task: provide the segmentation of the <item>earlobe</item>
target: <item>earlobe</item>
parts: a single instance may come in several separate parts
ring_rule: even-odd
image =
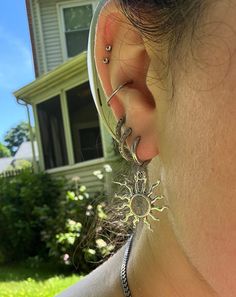
[[[95,58],[97,71],[105,93],[108,99],[120,86],[122,86],[117,93],[113,95],[110,101],[110,106],[117,120],[126,115],[126,127],[132,127],[133,132],[126,141],[130,147],[136,137],[140,135],[141,139],[137,150],[137,154],[140,160],[149,160],[159,153],[155,126],[156,122],[156,103],[146,83],[150,61],[142,36],[139,31],[134,28],[114,3],[110,0],[101,11],[99,16],[96,30],[95,51]]]

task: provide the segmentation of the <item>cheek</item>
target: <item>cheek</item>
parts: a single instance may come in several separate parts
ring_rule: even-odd
[[[169,213],[176,232],[189,254],[195,257],[208,245],[209,250],[214,249],[217,240],[222,240],[231,236],[232,244],[236,248],[236,217],[234,211],[236,207],[236,131],[236,95],[231,92],[225,93],[226,85],[222,94],[217,88],[214,92],[197,92],[185,88],[179,88],[175,95],[177,104],[173,113],[169,114],[168,125],[162,136],[160,154],[163,163],[162,180],[164,185],[165,195],[169,201],[170,209]]]
[[[196,45],[192,55],[185,55],[185,63],[186,69],[182,69],[176,77],[173,104],[167,113],[166,128],[162,135],[160,153],[162,157],[164,168],[162,172],[166,187],[166,192],[172,211],[172,217],[175,222],[176,229],[183,234],[182,238],[186,237],[186,242],[194,239],[195,234],[208,238],[211,233],[213,238],[228,237],[230,231],[236,248],[236,217],[234,213],[236,206],[236,96],[235,80],[236,76],[236,57],[235,53],[236,47],[236,38],[228,26],[223,25],[218,28],[205,28],[205,30],[213,30],[218,33],[213,35],[206,34],[207,39],[204,39],[204,35],[199,38],[202,42]],[[231,28],[235,27],[235,17],[232,18]]]
[[[229,87],[232,82],[229,78],[226,83],[213,91],[209,92],[197,92],[190,88],[186,88],[186,81],[182,77],[183,87],[179,84],[174,99],[177,103],[167,114],[165,131],[161,132],[160,143],[161,175],[163,194],[167,197],[169,204],[168,214],[173,226],[176,236],[187,256],[202,275],[217,287],[222,277],[221,271],[228,266],[229,276],[236,273],[235,265],[232,265],[232,259],[236,251],[236,218],[235,214],[236,204],[236,106],[236,93]]]

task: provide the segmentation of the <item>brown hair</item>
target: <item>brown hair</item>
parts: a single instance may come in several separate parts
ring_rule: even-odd
[[[159,43],[164,43],[168,45],[169,55],[174,54],[179,45],[186,35],[188,35],[192,38],[202,15],[207,1],[199,0],[123,0],[117,0],[122,11],[127,18],[133,25],[136,28],[149,40]]]

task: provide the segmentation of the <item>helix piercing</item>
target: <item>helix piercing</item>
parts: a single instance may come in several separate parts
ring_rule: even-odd
[[[107,45],[105,49],[106,49],[107,52],[110,52],[112,50],[112,46],[111,45]]]
[[[106,56],[103,60],[104,65],[105,64],[109,64],[110,61]]]
[[[128,81],[122,84],[115,89],[112,94],[108,97],[107,101],[107,105],[110,106],[110,100],[124,87],[128,84],[130,83],[134,83],[133,82],[131,79],[130,81]]]

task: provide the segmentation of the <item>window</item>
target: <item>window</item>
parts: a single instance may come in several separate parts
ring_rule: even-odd
[[[37,112],[39,123],[43,153],[45,166],[45,169],[55,168],[60,166],[67,165],[68,163],[66,148],[65,139],[64,129],[62,115],[60,100],[60,96],[56,96],[48,100],[37,105]]]
[[[90,23],[92,18],[93,12],[93,8],[92,4],[87,4],[85,5],[76,6],[68,7],[62,7],[62,14],[63,16],[65,40],[67,52],[67,56],[72,57],[78,54],[87,49],[88,38],[89,32]]]
[[[70,90],[66,92],[70,123],[73,144],[74,156],[76,163],[80,162],[93,159],[102,157],[103,155],[99,123],[97,111],[94,103],[92,97],[88,83],[83,84]]]

